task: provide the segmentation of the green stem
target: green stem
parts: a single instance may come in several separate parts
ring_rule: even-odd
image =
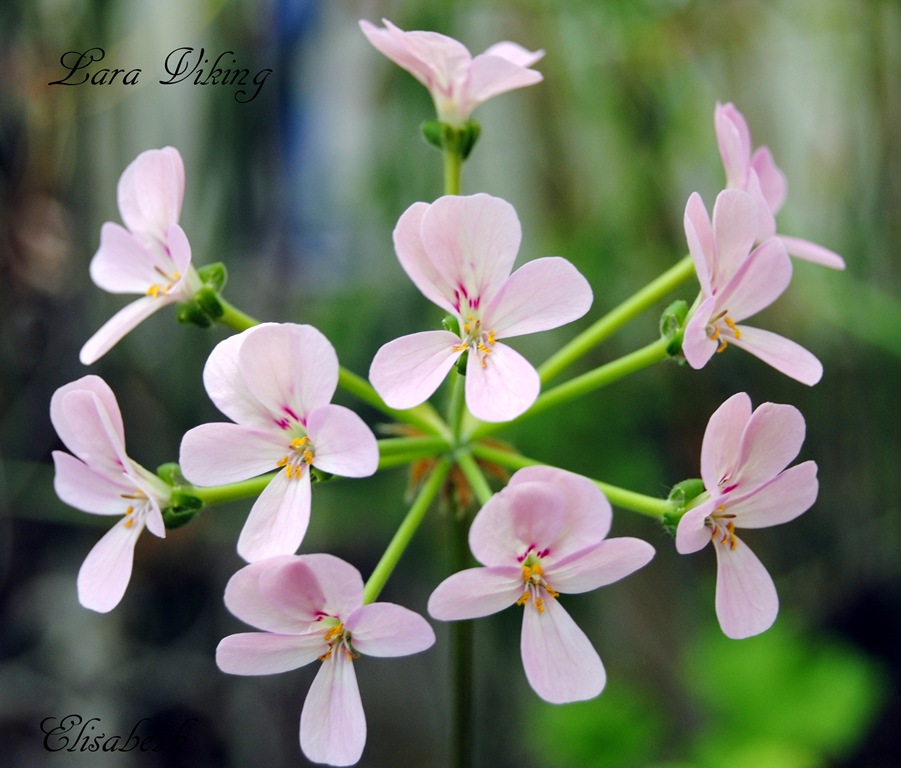
[[[453,149],[444,148],[443,152],[444,166],[444,191],[445,195],[459,195],[461,187],[461,173],[462,159],[459,152]]]
[[[260,324],[260,322],[242,311],[227,301],[220,294],[218,297],[219,302],[223,310],[223,315],[216,319],[218,322],[237,332],[241,332],[255,326]]]
[[[378,466],[380,470],[401,466],[420,460],[430,458],[450,450],[450,445],[447,440],[439,437],[402,437],[400,438],[391,438],[378,441],[380,457]]]
[[[546,383],[579,359],[629,321],[654,304],[694,274],[694,267],[691,257],[687,256],[624,302],[602,317],[554,354],[538,368],[542,383]]]
[[[200,500],[207,506],[258,496],[275,476],[277,472],[270,473],[239,482],[218,486],[205,487],[189,486],[181,489]]]
[[[469,450],[461,450],[456,455],[457,464],[463,473],[480,504],[484,505],[493,495],[493,493],[482,471],[479,467],[472,454]]]
[[[450,403],[448,409],[448,420],[453,439],[458,442],[460,437],[465,409],[465,379],[455,367],[453,373],[452,386]]]
[[[451,467],[451,462],[445,458],[439,461],[432,473],[426,481],[364,587],[364,604],[369,604],[376,600],[384,586],[416,532],[430,506],[438,494]]]
[[[664,514],[673,510],[673,505],[667,500],[649,496],[618,487],[598,480],[592,481],[604,492],[611,504],[661,521]],[[472,453],[479,458],[515,470],[530,466],[542,465],[544,463],[507,450],[495,448],[481,444],[472,446]]]
[[[451,765],[455,768],[469,768],[472,764],[473,750],[474,688],[474,622],[470,620],[452,622],[450,630],[451,647],[450,652],[450,668],[452,693],[450,735]],[[452,569],[455,574],[470,566],[470,554],[468,544],[468,526],[464,524],[468,518],[460,519],[455,515],[449,515]]]

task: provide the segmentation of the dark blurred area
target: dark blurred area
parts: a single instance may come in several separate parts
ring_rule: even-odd
[[[441,315],[408,282],[393,253],[390,231],[407,205],[441,194],[441,160],[418,134],[433,112],[426,89],[371,48],[356,24],[362,18],[451,34],[477,53],[502,38],[545,50],[543,84],[499,97],[476,111],[483,136],[463,171],[463,193],[488,192],[511,201],[524,225],[520,261],[556,254],[570,259],[592,282],[596,304],[583,321],[515,344],[536,363],[687,253],[681,215],[690,192],[699,191],[709,208],[725,182],[712,124],[715,101],[733,101],[749,121],[755,145],[768,144],[790,183],[779,232],[818,242],[844,255],[848,270],[839,273],[796,261],[791,289],[755,323],[797,340],[823,360],[825,377],[809,390],[733,349],[700,372],[663,365],[498,434],[528,456],[656,497],[698,471],[701,438],[711,412],[736,391],[799,407],[809,430],[801,457],[819,464],[820,497],[798,521],[746,537],[775,578],[782,606],[776,627],[760,637],[735,643],[719,634],[713,611],[714,560],[710,551],[682,558],[656,523],[617,509],[613,534],[647,538],[659,551],[649,567],[619,584],[566,602],[606,662],[609,688],[596,701],[556,708],[536,700],[524,678],[518,653],[519,615],[511,611],[476,623],[476,766],[639,768],[891,768],[901,763],[901,460],[899,398],[901,375],[901,4],[893,0],[796,2],[792,0],[453,0],[439,5],[422,0],[159,0],[10,0],[0,11],[0,766],[304,766],[297,742],[298,719],[315,668],[270,677],[238,678],[218,672],[213,653],[222,636],[245,629],[221,604],[225,582],[243,564],[233,548],[250,502],[212,508],[162,541],[145,534],[138,545],[132,582],[120,607],[102,616],[79,607],[74,587],[79,564],[109,523],[67,507],[54,495],[51,451],[62,447],[49,423],[49,398],[58,387],[91,372],[103,376],[119,397],[130,455],[149,469],[176,458],[184,431],[220,417],[202,389],[201,372],[208,352],[227,332],[178,325],[172,311],[158,312],[89,369],[77,362],[82,343],[127,300],[96,289],[87,273],[103,221],[119,221],[115,184],[126,165],[143,149],[175,145],[186,162],[186,191],[181,219],[198,265],[221,260],[229,267],[228,299],[258,319],[313,323],[332,340],[345,367],[364,375],[378,346],[400,334],[437,326]],[[438,645],[421,656],[357,664],[370,731],[363,766],[444,766],[448,749],[447,627],[437,625]],[[369,574],[406,510],[407,475],[400,469],[317,488],[304,552],[329,551]],[[109,754],[46,751],[41,722],[76,714],[124,737],[143,718],[146,735],[184,734],[183,749]],[[381,597],[424,613],[430,590],[448,574],[444,523],[436,511],[424,524]],[[272,69],[256,97],[242,104],[231,85],[160,84],[166,54],[183,46],[229,56],[252,73]],[[106,52],[99,67],[141,69],[137,84],[47,85],[65,76],[61,55],[97,46]],[[657,310],[627,326],[578,365],[579,372],[629,352],[655,338]],[[337,397],[378,427],[381,417],[341,392]],[[697,286],[690,283],[672,297],[693,301]]]

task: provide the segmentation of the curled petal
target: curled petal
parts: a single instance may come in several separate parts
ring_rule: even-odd
[[[711,296],[713,292],[713,286],[712,282],[716,268],[716,249],[712,226],[705,206],[699,194],[695,192],[690,197],[686,205],[683,222],[690,253],[698,276],[702,291],[705,296]]]
[[[352,660],[345,652],[339,650],[324,661],[309,690],[300,718],[300,740],[301,748],[307,758],[314,762],[340,766],[352,765],[359,761],[365,745],[366,735],[366,722]]]
[[[160,295],[157,299],[152,296],[143,296],[127,305],[110,318],[85,344],[80,351],[79,358],[83,364],[89,365],[95,362],[104,355],[128,333],[135,328],[144,320],[163,307],[175,301],[175,297]]]
[[[547,599],[544,604],[544,611],[540,612],[532,605],[526,604],[524,610],[521,643],[522,658],[526,676],[533,690],[543,699],[551,703],[565,703],[593,698],[603,691],[606,680],[606,673],[598,655],[588,638],[556,599]]]
[[[239,675],[260,675],[273,674],[292,670],[313,662],[327,650],[322,631],[303,635],[265,633],[259,632],[234,634],[224,638],[219,644],[216,650],[216,664],[223,672]]]
[[[466,403],[473,415],[486,422],[500,422],[509,421],[523,414],[536,400],[540,391],[540,380],[536,369],[522,355],[503,343],[495,343],[483,364],[480,355],[471,352],[468,359],[465,386]]]
[[[643,567],[653,558],[655,551],[651,544],[636,538],[622,537],[605,540],[596,545],[575,553],[545,571],[546,578],[556,591],[568,593],[580,593],[590,591],[615,582]]]
[[[370,429],[356,413],[342,406],[330,404],[319,407],[310,413],[307,423],[307,432],[315,448],[314,466],[325,471],[345,477],[364,477],[372,475],[378,469],[379,451],[375,437]]]
[[[742,339],[734,339],[729,342],[752,354],[782,373],[806,385],[813,386],[821,379],[823,371],[822,364],[812,353],[794,342],[771,332],[746,326],[739,326]]]
[[[751,140],[747,124],[742,114],[730,103],[723,105],[717,103],[715,110],[715,127],[717,140],[720,153],[726,171],[727,181],[727,186],[733,188],[744,188],[751,156]]]
[[[481,55],[499,57],[507,60],[521,67],[530,67],[544,56],[544,50],[533,51],[529,51],[519,44],[508,41],[502,41],[494,44],[484,51]]]
[[[532,59],[534,55],[522,49],[518,52],[511,49],[495,47],[495,54],[486,52],[475,57],[470,67],[469,79],[467,95],[473,109],[478,105],[499,94],[535,84],[543,80],[542,74],[513,61],[505,56],[498,56],[497,52],[513,55],[522,60]],[[511,42],[506,46],[515,46]]]
[[[435,641],[435,634],[428,622],[420,615],[404,607],[389,603],[374,603],[357,608],[345,620],[345,629],[351,633],[353,646],[356,650],[365,655],[379,657],[395,657],[417,653],[431,647]]]
[[[436,587],[428,601],[428,612],[434,618],[444,621],[479,618],[496,613],[514,604],[521,596],[524,590],[521,568],[514,566],[496,566],[484,568],[472,568],[453,574]]]
[[[778,597],[772,579],[760,561],[742,540],[738,539],[734,549],[727,546],[714,546],[717,557],[716,613],[723,632],[730,638],[741,639],[761,633],[772,625],[778,613]]]
[[[129,517],[121,520],[99,540],[90,552],[80,568],[77,579],[78,598],[81,606],[102,613],[108,612],[117,606],[122,599],[131,577],[135,544],[144,526]]]
[[[51,407],[51,415],[59,435],[76,456],[97,471],[106,475],[115,482],[120,478],[131,469],[131,461],[126,455],[123,434],[120,429],[121,419],[117,406],[112,414],[107,409],[106,404],[92,389],[67,388],[55,394]]]
[[[109,386],[101,377],[94,375],[86,375],[57,389],[51,398],[50,409],[51,421],[61,440],[74,452],[78,453],[79,449],[89,447],[91,441],[86,439],[86,434],[108,435],[117,447],[113,452],[118,457],[120,445],[124,451],[124,428],[120,410],[115,395]],[[87,411],[94,413],[94,418],[99,419],[102,412],[104,427],[87,430],[81,420],[86,417],[83,412],[88,405]],[[67,398],[72,392],[82,392],[94,394],[95,399],[91,401]]]
[[[411,408],[427,400],[438,388],[462,352],[454,347],[459,347],[460,339],[449,331],[427,331],[398,338],[382,346],[375,355],[369,371],[370,382],[389,407],[401,409]]]
[[[307,529],[310,515],[311,497],[309,471],[303,471],[300,478],[288,478],[284,472],[279,472],[263,491],[254,504],[239,537],[237,548],[239,555],[249,562],[284,554],[292,554],[299,548]]]
[[[211,486],[241,481],[276,469],[279,461],[288,451],[288,441],[276,433],[230,423],[218,422],[198,426],[188,431],[182,439],[179,461],[184,476],[194,485]]]
[[[170,226],[178,222],[183,199],[184,185],[184,165],[179,153],[173,146],[143,152],[123,171],[118,184],[118,201],[120,213],[125,224],[132,232],[145,233],[161,241]]]

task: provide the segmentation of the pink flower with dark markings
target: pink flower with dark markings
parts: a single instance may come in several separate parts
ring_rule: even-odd
[[[340,476],[357,477],[373,475],[378,465],[378,448],[373,433],[353,411],[330,402],[337,386],[339,366],[334,348],[321,332],[309,325],[267,323],[254,327],[217,344],[203,369],[204,386],[216,407],[236,423],[212,423],[193,428],[183,438],[179,463],[186,478],[197,485],[219,485],[244,480],[275,469],[281,469],[256,500],[238,541],[238,553],[250,562],[275,555],[295,553],[308,527],[311,504],[311,466]]]
[[[86,376],[58,389],[51,399],[50,410],[51,420],[60,438],[73,455],[60,451],[53,451],[55,470],[54,489],[64,502],[84,512],[122,517],[114,527],[102,537],[86,558],[78,574],[77,585],[79,601],[84,607],[104,613],[114,609],[122,599],[131,577],[135,543],[145,527],[158,537],[166,537],[161,509],[169,502],[171,488],[158,477],[131,460],[126,454],[123,422],[115,396],[104,380],[96,376]]]
[[[475,108],[496,95],[540,82],[543,78],[541,73],[529,68],[544,55],[543,51],[531,52],[512,42],[497,43],[474,58],[463,44],[445,35],[428,31],[403,31],[385,19],[382,29],[362,19],[360,27],[372,45],[387,57],[411,74],[428,89],[433,99],[439,120],[454,125],[459,125],[467,121]]]
[[[726,173],[728,188],[745,190],[752,196],[757,204],[757,219],[756,242],[760,243],[774,236],[778,236],[790,255],[835,269],[845,269],[845,263],[841,256],[826,248],[802,239],[777,235],[775,217],[786,199],[787,183],[784,175],[775,163],[768,147],[762,146],[752,150],[750,132],[744,117],[730,102],[725,105],[717,103],[715,110],[715,126],[718,145]]]
[[[412,408],[431,397],[460,356],[468,352],[465,382],[465,400],[472,414],[485,421],[497,422],[511,420],[526,411],[540,393],[540,380],[534,366],[500,339],[552,329],[581,317],[590,308],[593,293],[586,279],[567,260],[553,256],[528,262],[511,274],[521,239],[520,223],[512,206],[504,200],[484,194],[469,196],[444,196],[431,204],[415,203],[400,218],[394,232],[394,244],[401,265],[418,289],[431,301],[458,319],[459,331],[427,331],[402,337],[381,346],[370,367],[370,382],[390,407],[401,409]]]
[[[736,530],[768,527],[791,521],[811,507],[818,494],[817,465],[811,460],[786,469],[799,452],[805,436],[805,422],[800,412],[791,405],[765,403],[753,411],[748,394],[739,393],[726,400],[710,418],[703,440],[701,455],[701,475],[710,498],[684,515],[679,522],[676,534],[676,548],[682,554],[692,553],[711,543],[717,556],[716,612],[723,632],[729,637],[739,639],[758,634],[771,627],[778,613],[778,597],[771,577],[755,555],[738,535]]]
[[[653,546],[636,538],[606,538],[613,515],[606,497],[591,480],[556,468],[535,466],[516,471],[506,488],[491,498],[474,518],[468,539],[474,556],[483,566],[452,574],[435,589],[428,602],[429,614],[440,620],[470,619],[489,615],[514,605],[523,607],[521,655],[528,682],[540,697],[554,704],[592,698],[601,692],[607,679],[604,667],[593,645],[557,600],[561,593],[582,593],[608,585],[641,568],[654,556]]]
[[[258,561],[237,572],[226,585],[225,604],[236,617],[264,631],[230,635],[221,641],[216,652],[217,665],[225,672],[240,675],[264,675],[292,670],[320,660],[320,666],[305,701],[300,720],[300,745],[305,755],[314,762],[342,766],[352,765],[360,759],[366,742],[366,722],[354,667],[360,656],[397,657],[421,652],[435,643],[434,631],[420,615],[393,603],[363,603],[364,584],[356,568],[329,554],[313,554],[301,556],[282,556]]]
[[[200,287],[200,280],[191,264],[191,249],[186,235],[178,223],[184,192],[184,166],[179,152],[172,147],[142,152],[123,172],[118,183],[118,205],[125,227],[112,222],[105,223],[101,229],[100,247],[90,263],[91,278],[101,288],[111,293],[142,294],[140,298],[123,308],[97,331],[81,350],[80,361],[86,365],[95,362],[147,317],[169,304],[190,299]]]
[[[799,345],[774,333],[740,324],[742,320],[755,314],[773,303],[789,285],[792,273],[791,262],[780,238],[771,238],[752,250],[755,238],[757,205],[749,194],[740,190],[725,190],[718,195],[714,208],[712,224],[703,202],[697,193],[692,194],[686,206],[684,225],[689,248],[701,286],[701,301],[685,327],[682,349],[686,359],[693,368],[702,369],[716,352],[721,352],[731,345],[744,349],[786,375],[808,385],[816,384],[822,376],[822,365],[816,357]]]

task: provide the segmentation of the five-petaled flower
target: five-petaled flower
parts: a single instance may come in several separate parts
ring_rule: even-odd
[[[57,389],[51,399],[50,410],[51,420],[61,440],[74,455],[60,451],[53,451],[55,470],[54,488],[57,494],[64,502],[82,511],[104,515],[121,515],[122,519],[102,537],[87,556],[78,574],[77,585],[79,601],[84,607],[100,612],[109,612],[121,601],[131,577],[135,543],[145,527],[158,537],[166,536],[161,509],[168,503],[171,489],[158,477],[131,460],[126,454],[123,422],[115,396],[103,379],[90,375]]]
[[[455,39],[430,31],[403,31],[385,19],[383,29],[362,19],[359,25],[373,46],[388,58],[410,73],[428,89],[433,99],[439,120],[452,125],[459,125],[467,121],[475,108],[496,95],[541,82],[542,74],[529,68],[544,55],[543,51],[531,52],[513,42],[500,42],[473,58],[467,48]]]
[[[604,667],[592,644],[557,600],[560,593],[583,593],[614,582],[644,566],[655,554],[652,545],[634,538],[606,538],[613,517],[608,500],[592,481],[558,468],[534,466],[515,472],[506,488],[491,498],[475,517],[468,537],[473,556],[484,565],[452,574],[437,587],[429,599],[428,610],[432,617],[443,620],[469,619],[489,615],[516,604],[523,607],[521,654],[527,680],[538,695],[552,704],[592,698],[601,692],[607,679]]]
[[[746,350],[781,372],[805,384],[814,385],[822,377],[822,365],[816,357],[798,344],[771,332],[737,324],[743,320],[770,305],[787,287],[791,280],[792,265],[781,239],[772,237],[751,251],[756,235],[756,204],[749,194],[740,190],[724,190],[718,195],[714,208],[712,225],[703,202],[697,193],[692,194],[686,206],[684,221],[686,236],[701,288],[700,303],[686,325],[682,347],[685,358],[694,369],[703,368],[715,352],[721,352],[731,344]]]
[[[682,554],[692,553],[712,542],[717,557],[716,612],[723,632],[729,637],[739,639],[762,633],[772,625],[778,612],[778,599],[772,579],[758,559],[737,534],[735,530],[767,527],[790,521],[806,511],[814,502],[818,493],[817,464],[811,460],[786,469],[799,452],[805,436],[805,422],[800,412],[791,405],[766,403],[753,410],[748,394],[738,393],[724,402],[710,418],[702,443],[701,474],[709,498],[680,518],[676,534],[676,548]]]
[[[353,663],[359,656],[394,657],[417,653],[432,646],[436,636],[427,621],[413,611],[392,603],[363,604],[363,580],[355,567],[329,554],[314,554],[301,556],[286,555],[262,560],[242,568],[228,581],[224,603],[237,618],[264,631],[226,636],[216,650],[217,665],[225,672],[241,675],[263,675],[292,670],[318,660],[322,662],[305,701],[300,720],[300,745],[309,760],[341,766],[355,764],[360,758],[366,741],[366,723]]]
[[[377,353],[370,367],[370,381],[389,406],[401,409],[417,406],[433,394],[459,357],[468,351],[464,393],[469,410],[480,419],[493,422],[507,421],[523,414],[539,395],[540,381],[534,366],[499,339],[556,328],[582,316],[590,307],[593,294],[588,283],[569,261],[558,257],[540,258],[525,264],[510,275],[521,241],[521,225],[512,206],[504,200],[484,194],[469,196],[444,196],[432,204],[414,203],[401,217],[394,231],[394,244],[401,265],[418,289],[431,301],[457,318],[460,332],[427,331],[398,338],[384,345]]]
[[[80,361],[89,365],[105,354],[124,336],[150,315],[168,304],[189,299],[200,286],[200,280],[191,264],[191,250],[186,234],[178,224],[184,192],[184,168],[180,154],[172,146],[143,152],[123,171],[118,184],[118,204],[121,217],[127,228],[112,222],[105,223],[101,229],[100,246],[90,264],[91,278],[101,288],[111,293],[142,294],[140,298],[120,310],[91,337],[81,350]]]
[[[378,449],[374,435],[358,415],[347,408],[329,403],[337,387],[339,367],[334,347],[320,331],[309,325],[266,323],[219,342],[208,358],[203,375],[205,388],[216,407],[236,423],[208,423],[189,430],[181,443],[180,462],[185,478],[198,485],[218,485],[244,480],[274,469],[280,470],[254,503],[238,541],[238,553],[250,562],[274,555],[294,553],[300,545],[309,523],[311,500],[310,467],[349,478],[373,475],[378,465]]]
[[[752,151],[751,137],[745,118],[731,103],[724,105],[717,103],[715,109],[715,128],[719,150],[727,176],[727,187],[747,191],[758,204],[756,242],[762,242],[776,235],[775,217],[786,199],[787,184],[784,175],[775,163],[768,147],[762,146]],[[845,269],[845,264],[841,256],[821,246],[799,238],[778,236],[790,255],[835,269]]]

